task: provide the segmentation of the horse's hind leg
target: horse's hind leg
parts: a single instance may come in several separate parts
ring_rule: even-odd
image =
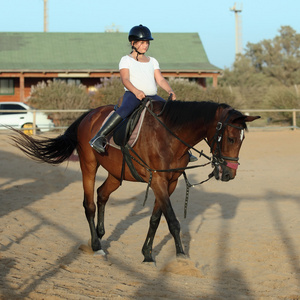
[[[155,201],[155,205],[150,220],[148,233],[142,249],[142,253],[144,256],[144,261],[142,262],[154,262],[152,255],[153,242],[154,240],[155,234],[159,225],[162,213],[161,208],[157,205],[157,201]]]
[[[104,221],[105,207],[111,193],[117,189],[120,185],[120,181],[114,177],[110,174],[109,174],[107,178],[103,184],[98,188],[97,193],[97,199],[98,213],[97,234],[100,239],[105,235]]]
[[[95,179],[96,173],[98,168],[96,163],[85,163],[83,159],[81,159],[80,162],[82,173],[82,179],[83,183],[84,195],[83,205],[85,209],[85,214],[89,225],[91,236],[91,246],[93,251],[97,251],[102,249],[100,241],[97,234],[94,219],[95,218],[96,206],[94,202],[94,191]]]
[[[164,215],[167,221],[170,232],[174,238],[176,250],[176,255],[179,256],[184,256],[185,254],[183,250],[183,248],[180,236],[180,224],[176,217],[176,216],[171,205],[170,199],[169,198],[166,202],[166,204],[163,210]]]

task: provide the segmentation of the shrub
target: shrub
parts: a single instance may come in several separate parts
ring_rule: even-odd
[[[43,81],[39,83],[31,88],[31,93],[28,102],[33,105],[37,108],[50,109],[85,109],[89,107],[91,101],[89,96],[86,91],[86,87],[82,85],[69,84],[63,81],[57,80],[54,81],[48,80],[47,83]]]
[[[38,83],[38,85],[32,87],[31,94],[28,102],[35,107],[41,109],[60,109],[64,110],[73,109],[88,109],[110,104],[116,104],[124,92],[124,88],[120,78],[112,77],[113,78],[104,79],[102,83],[97,86],[95,92],[88,94],[85,86],[81,85],[69,84],[63,81],[50,81]],[[210,100],[221,103],[224,102],[237,109],[242,108],[245,102],[243,97],[238,88],[218,87],[208,87],[206,90],[195,81],[190,81],[186,79],[170,79],[169,82],[177,96],[177,100],[190,101],[205,101]],[[78,117],[82,113],[52,113],[51,116],[57,126],[64,126],[68,125]],[[167,100],[168,95],[164,90],[159,87],[158,94]]]
[[[168,81],[176,94],[178,100],[189,101],[205,101],[210,100],[221,103],[224,102],[228,104],[236,107],[239,103],[234,93],[229,89],[225,87],[209,87],[205,89],[196,82],[194,81],[190,81],[186,79],[172,79]],[[168,95],[163,89],[159,88],[157,93],[166,99],[167,99]]]
[[[199,100],[199,94],[203,89],[200,85],[193,81],[191,82],[185,79],[170,79],[169,82],[176,95],[178,100],[189,101],[195,101]],[[159,95],[165,99],[167,99],[169,95],[161,88],[159,86],[158,91],[158,95]]]
[[[121,96],[123,96],[124,92],[124,87],[120,79],[120,78],[113,77],[111,78],[105,78],[103,82],[96,87],[96,92],[91,96],[93,105],[98,106],[102,105],[100,106],[111,104],[116,104]]]
[[[268,107],[274,109],[300,109],[300,99],[297,86],[291,87],[287,87],[282,85],[280,86],[270,88],[266,95],[266,99]],[[277,113],[271,113],[271,118],[276,122],[287,122],[292,125],[292,114],[289,112],[279,112]]]
[[[91,105],[91,99],[88,94],[85,86],[81,85],[69,84],[63,81],[58,80],[54,81],[50,81],[45,82],[41,82],[31,88],[31,93],[29,98],[28,103],[36,108],[41,109],[55,109],[59,110],[78,109],[88,109]],[[57,112],[49,114],[53,120],[56,126],[64,126],[68,125],[78,117],[82,113],[66,113]]]

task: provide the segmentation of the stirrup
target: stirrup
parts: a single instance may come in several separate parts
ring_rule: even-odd
[[[188,151],[189,157],[189,162],[193,162],[198,161],[198,158],[191,153],[191,151]]]
[[[108,142],[106,138],[100,136],[95,139],[90,141],[89,143],[92,148],[99,153],[104,153],[105,151],[106,146]]]

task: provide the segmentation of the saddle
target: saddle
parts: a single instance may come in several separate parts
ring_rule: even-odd
[[[139,135],[146,111],[146,107],[150,104],[151,98],[145,98],[138,107],[134,110],[132,114],[119,124],[111,136],[108,137],[108,144],[111,146],[121,150],[123,155],[123,161],[121,179],[122,183],[125,163],[127,164],[133,177],[140,182],[145,182],[139,175],[136,170],[134,166],[132,161],[132,157],[129,151],[134,146],[138,139]],[[120,102],[115,106],[114,110],[118,109]],[[113,112],[111,112],[104,121],[105,122]]]
[[[149,105],[148,101],[150,101],[148,99],[144,99],[141,103],[139,107],[134,110],[132,114],[123,121],[116,129],[113,134],[113,139],[115,144],[121,147],[121,148],[126,146],[129,143],[130,146],[133,147],[137,140],[139,135],[142,124],[145,114],[145,109],[147,105]],[[115,105],[115,111],[117,107]]]

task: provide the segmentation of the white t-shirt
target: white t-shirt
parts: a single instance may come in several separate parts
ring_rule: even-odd
[[[148,57],[150,58],[149,62],[141,62],[137,61],[133,58],[128,55],[121,57],[119,65],[119,70],[124,69],[129,69],[130,82],[138,89],[144,92],[146,96],[157,95],[157,87],[156,82],[154,76],[154,70],[159,68],[159,64],[157,60],[152,57]],[[126,92],[128,90],[125,88]]]

